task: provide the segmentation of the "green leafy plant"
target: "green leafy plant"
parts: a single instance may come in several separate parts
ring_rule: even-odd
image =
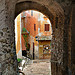
[[[20,62],[23,60],[19,58],[18,57],[17,61]]]
[[[24,34],[23,36],[26,44],[25,44],[27,48],[27,39],[26,41],[27,35]]]
[[[24,27],[22,30],[23,32],[27,32],[27,31]]]
[[[26,41],[27,35],[25,34],[23,36],[25,41],[25,45],[27,48],[27,39]],[[22,30],[22,33],[27,33],[27,31],[24,27]]]

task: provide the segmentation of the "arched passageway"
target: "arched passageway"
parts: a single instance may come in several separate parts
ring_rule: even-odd
[[[16,49],[17,59],[21,59],[22,61],[20,63],[24,62],[23,61],[23,60],[27,62],[25,62],[25,67],[24,67],[21,65],[19,65],[19,68],[27,75],[31,75],[44,74],[45,72],[45,75],[48,74],[52,75],[50,74],[51,72],[51,65],[50,61],[51,55],[51,48],[52,30],[51,24],[48,18],[46,17],[48,16],[46,16],[41,13],[37,11],[31,10],[26,10],[28,11],[24,11],[17,16],[15,22],[15,29],[16,33],[15,31],[16,37]],[[31,47],[27,47],[26,43],[27,45],[27,42],[30,46]],[[28,58],[29,61],[27,61]],[[29,64],[29,68],[28,66]],[[33,69],[33,73],[32,71]]]
[[[17,3],[16,5],[16,9],[15,12],[16,10],[15,14],[16,12],[15,16],[22,12],[22,11],[31,9],[39,11],[46,15],[50,20],[52,25],[52,31],[53,29],[52,38],[53,38],[52,41],[52,55],[51,59],[52,65],[52,71],[53,75],[57,74],[53,72],[55,71],[58,72],[59,70],[56,71],[55,67],[56,69],[56,65],[60,66],[59,69],[62,67],[62,64],[59,64],[63,62],[63,54],[62,56],[63,52],[63,31],[64,25],[63,24],[64,20],[63,21],[62,16],[64,18],[63,13],[64,15],[63,10],[55,1],[54,4],[54,5],[58,6],[56,8],[52,7],[54,8],[49,7],[48,9],[48,6],[41,4],[38,3],[33,1],[24,1],[26,2]],[[62,74],[62,68],[59,73],[60,74]],[[58,54],[57,52],[58,50]],[[58,8],[60,9],[57,9]]]
[[[52,66],[52,75],[65,75],[72,74],[72,69],[73,69],[75,68],[73,67],[74,68],[70,68],[72,67],[68,65],[72,63],[67,62],[69,61],[68,54],[68,46],[71,46],[66,44],[68,44],[68,35],[65,34],[68,34],[69,22],[71,20],[70,17],[72,14],[70,12],[71,9],[68,7],[71,5],[67,6],[68,4],[69,2],[65,4],[66,6],[62,6],[62,5],[58,0],[58,2],[51,0],[45,1],[47,0],[35,0],[37,1],[33,0],[29,0],[31,1],[26,0],[20,1],[22,0],[16,0],[8,1],[2,0],[0,5],[2,8],[0,10],[1,12],[0,17],[1,15],[0,22],[1,26],[0,28],[1,34],[0,32],[1,37],[1,41],[0,39],[1,45],[1,51],[0,53],[1,57],[0,62],[1,62],[0,66],[1,68],[0,73],[3,75],[17,75],[18,70],[17,69],[16,53],[15,46],[14,42],[15,43],[14,26],[14,20],[16,16],[24,10],[32,9],[35,10],[42,12],[44,14],[51,20],[53,32],[52,35],[53,35],[52,44],[52,56],[51,60]],[[63,8],[62,10],[61,5],[64,9],[65,11],[65,15],[63,10]],[[67,10],[68,12],[68,13],[66,12]],[[67,19],[69,18],[69,20]],[[74,65],[74,61],[73,64]],[[74,75],[74,71],[73,74]],[[64,8],[65,7],[67,8]],[[67,9],[68,8],[70,9]],[[69,14],[69,17],[68,16]]]

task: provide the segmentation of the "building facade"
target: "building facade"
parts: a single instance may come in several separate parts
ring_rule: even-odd
[[[44,37],[46,38],[49,37],[51,37],[52,29],[51,28],[51,24],[49,20],[46,16],[39,12],[38,11],[28,10],[29,11],[25,11],[21,13],[20,18],[21,16],[21,21],[18,22],[22,22],[17,24],[21,24],[21,27],[18,29],[21,29],[21,40],[22,44],[18,43],[20,44],[21,47],[22,45],[22,50],[26,50],[26,47],[25,42],[28,41],[27,43],[30,45],[30,51],[29,49],[31,56],[32,54],[32,57],[36,59],[40,59],[40,46],[39,48],[40,44],[40,39],[39,38],[40,36],[43,40],[41,41],[45,42],[44,41],[47,42],[48,42],[48,40],[50,40],[49,41],[48,45],[49,44],[50,46],[51,38],[50,39],[48,38],[48,39],[47,41],[41,37]],[[25,38],[25,41],[24,38],[23,32],[24,28],[26,29],[29,34],[28,33],[29,37]],[[48,36],[46,37],[45,36]]]
[[[15,39],[14,30],[15,32],[14,25],[14,21],[17,15],[22,12],[22,11],[31,9],[39,11],[46,15],[51,21],[53,33],[52,34],[52,43],[51,60],[51,71],[52,75],[75,75],[75,28],[74,30],[75,26],[75,1],[73,0],[1,0],[0,3],[0,18],[1,16],[0,21],[0,74],[3,75],[17,75],[18,73],[17,61],[16,54],[15,43]],[[57,18],[57,22],[56,20]]]

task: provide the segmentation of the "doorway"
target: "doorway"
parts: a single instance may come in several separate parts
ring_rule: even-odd
[[[33,61],[35,58],[35,51],[34,46],[35,48],[34,43],[33,41],[33,43]]]

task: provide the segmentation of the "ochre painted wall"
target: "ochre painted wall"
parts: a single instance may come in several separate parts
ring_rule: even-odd
[[[38,42],[37,42],[35,37],[40,33],[42,33],[42,36],[51,36],[52,31],[51,28],[51,24],[49,27],[49,31],[45,31],[45,24],[50,24],[49,19],[44,15],[43,14],[36,11],[33,11],[33,16],[31,16],[31,10],[27,10],[29,11],[24,11],[25,13],[25,15],[24,14],[22,11],[21,16],[24,16],[22,15],[26,16],[25,18],[22,18],[22,23],[23,21],[22,26],[23,27],[25,27],[26,28],[29,33],[30,31],[30,43],[29,41],[30,45],[30,50],[33,50],[33,46],[30,44],[33,44],[34,41],[34,45],[37,46],[38,46]],[[36,30],[34,30],[34,24],[36,24]],[[38,28],[40,28],[40,31],[38,33]],[[32,38],[31,37],[33,37],[33,41]],[[45,17],[45,18],[44,19],[44,17]],[[36,50],[36,49],[35,48],[35,50]]]
[[[39,59],[49,59],[51,55],[52,54],[43,54],[43,45],[50,45],[51,41],[39,41]],[[47,56],[44,56],[45,55]]]
[[[21,16],[19,14],[17,17],[17,40],[16,49],[16,53],[18,53],[21,48],[20,39],[21,39],[20,30],[20,22],[21,24],[20,19]]]
[[[51,36],[52,31],[51,28],[51,24],[49,27],[50,30],[49,31],[45,31],[45,24],[50,24],[49,20],[46,16],[41,13],[39,13],[35,11],[33,11],[33,16],[31,16],[31,10],[29,11],[25,11],[25,15],[24,12],[20,13],[22,14],[17,17],[17,35],[18,33],[17,40],[18,38],[16,48],[18,54],[18,50],[19,51],[21,46],[20,42],[20,38],[21,36],[22,50],[26,50],[25,43],[22,33],[20,37],[20,24],[21,22],[21,32],[22,30],[22,29],[24,26],[29,33],[29,37],[30,36],[28,39],[30,40],[28,41],[30,45],[30,49],[33,54],[33,43],[34,41],[34,45],[38,47],[38,44],[40,43],[37,42],[35,37],[40,33],[42,33],[42,36]],[[34,30],[34,24],[36,24],[36,30]],[[39,32],[38,33],[38,28],[40,28]],[[20,22],[20,17],[21,17],[21,21]],[[36,48],[35,51],[36,53]],[[24,17],[25,16],[27,17]],[[44,19],[44,17],[45,17],[45,18]],[[50,44],[50,43],[49,42],[49,44]]]

